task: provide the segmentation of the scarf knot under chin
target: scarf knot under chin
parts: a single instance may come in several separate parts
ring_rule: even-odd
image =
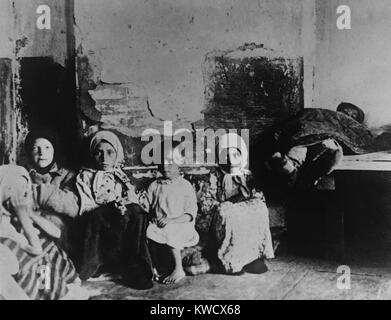
[[[42,175],[46,175],[48,173],[52,172],[57,171],[58,168],[56,163],[54,159],[47,167],[41,168],[34,165],[30,167],[32,167],[32,168],[37,174]]]
[[[223,190],[223,194],[225,199],[228,199],[240,192],[244,198],[249,198],[250,196],[250,191],[247,185],[247,180],[246,175],[243,174],[239,175],[225,174],[223,180],[222,184]]]

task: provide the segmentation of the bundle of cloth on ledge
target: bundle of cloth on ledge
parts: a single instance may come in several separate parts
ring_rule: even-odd
[[[283,122],[271,130],[267,145],[271,148],[263,153],[271,155],[266,161],[266,165],[270,167],[277,178],[282,177],[288,186],[302,188],[310,188],[317,184],[323,176],[330,174],[342,160],[343,155],[360,154],[391,150],[391,140],[389,135],[385,134],[375,137],[368,128],[354,117],[350,116],[346,113],[324,109],[313,109],[303,109],[296,115]],[[355,110],[362,111],[358,107],[351,105]]]
[[[306,146],[315,144],[328,139],[334,139],[344,147],[344,153],[362,154],[387,150],[391,150],[391,141],[384,140],[384,136],[374,136],[371,132],[368,127],[341,112],[325,109],[309,108],[303,110],[293,117],[290,118],[277,126],[273,137],[277,146],[284,151],[296,146]]]

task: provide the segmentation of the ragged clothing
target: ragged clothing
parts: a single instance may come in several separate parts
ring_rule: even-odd
[[[54,164],[48,172],[43,174],[32,168],[30,168],[29,173],[33,184],[33,188],[35,203],[35,209],[48,211],[54,214],[64,215],[72,218],[77,216],[79,212],[79,200],[75,186],[75,173],[65,168],[59,168],[55,162]]]
[[[80,202],[75,185],[75,173],[65,168],[60,168],[55,162],[50,168],[44,172],[40,172],[34,168],[30,168],[29,173],[33,184],[34,206],[34,210],[53,223],[61,230],[61,235],[56,244],[70,254],[72,250],[72,238],[73,220],[79,213]]]
[[[80,215],[77,219],[77,225],[79,237],[76,241],[79,245],[79,253],[75,258],[75,262],[80,273],[81,280],[85,280],[99,273],[102,268],[110,272],[119,272],[123,278],[123,282],[132,287],[145,288],[152,287],[152,266],[145,235],[147,224],[147,215],[138,204],[138,200],[135,193],[135,189],[127,175],[121,169],[121,163],[123,159],[123,149],[120,141],[114,133],[107,131],[99,131],[92,138],[90,142],[90,156],[92,157],[101,142],[107,142],[112,145],[116,153],[116,158],[113,167],[107,170],[99,170],[92,168],[82,168],[76,179],[76,185],[81,200]]]
[[[233,175],[224,172],[220,172],[218,178],[218,188],[217,193],[218,199],[221,203],[216,208],[211,227],[211,231],[214,235],[216,246],[217,255],[227,272],[231,273],[240,272],[243,267],[257,259],[262,258],[274,258],[274,254],[271,234],[269,226],[269,212],[264,200],[263,194],[255,189],[252,177],[251,172],[247,170],[243,170],[241,175]]]
[[[391,149],[391,141],[383,136],[375,137],[367,127],[344,113],[325,109],[308,108],[303,110],[296,115],[284,121],[271,131],[272,135],[271,143],[274,153],[267,161],[272,169],[286,180],[288,186],[295,186],[301,188],[313,187],[324,176],[332,172],[342,160],[343,155],[368,153]],[[266,155],[270,152],[262,152]]]
[[[133,204],[127,205],[125,214],[120,214],[113,203],[109,203],[101,206],[78,217],[78,228],[80,232],[79,245],[79,256],[74,259],[82,280],[86,280],[96,274],[101,267],[105,267],[106,271],[115,272],[119,272],[124,277],[143,276],[152,277],[152,265],[146,241],[145,231],[147,227],[147,215],[138,204]]]
[[[42,239],[43,253],[37,257],[33,257],[26,253],[15,241],[0,237],[0,243],[9,249],[17,259],[19,267],[18,271],[14,276],[16,283],[20,286],[30,299],[35,300],[57,300],[65,296],[68,292],[68,285],[75,282],[78,277],[74,265],[65,252],[57,247],[54,242],[47,239]]]
[[[128,177],[121,169],[117,168],[105,171],[96,170],[91,168],[83,168],[80,172],[76,179],[76,185],[81,201],[79,214],[93,210],[102,205],[112,202],[124,202],[127,204],[134,203],[138,203],[138,199],[135,192],[135,188],[131,183]]]
[[[327,139],[316,144],[308,146],[297,146],[290,149],[287,154],[285,161],[289,161],[290,165],[285,166],[288,168],[287,173],[290,184],[295,184],[302,187],[307,186],[316,185],[321,178],[326,175],[331,173],[338,165],[341,161],[343,156],[343,149],[337,141],[333,139]]]
[[[199,236],[195,229],[195,221],[198,209],[196,195],[195,191],[190,182],[181,177],[172,180],[168,179],[158,179],[151,183],[147,191],[144,207],[153,217],[162,218],[176,218],[188,213],[192,218],[191,222],[167,224],[164,228],[158,228],[156,224],[150,223],[147,229],[147,237],[152,240],[159,243],[168,245],[174,248],[179,248],[190,247],[197,244],[199,240]]]
[[[118,137],[113,133],[109,131],[98,131],[92,138],[90,142],[90,155],[92,156],[100,143],[105,142],[109,143],[114,149],[116,153],[116,158],[113,168],[106,170],[99,170],[92,168],[83,168],[79,173],[76,179],[76,185],[80,198],[80,214],[93,210],[103,205],[113,202],[117,203],[120,209],[126,213],[126,205],[139,202],[135,192],[135,189],[128,176],[122,171],[121,167],[124,160],[124,153],[122,145]]]
[[[255,189],[252,189],[253,185],[253,181],[249,170],[242,169],[242,174],[236,174],[234,175],[227,173],[224,174],[220,182],[221,186],[218,190],[217,196],[219,201],[225,201],[238,202],[239,200],[243,200],[247,199],[251,197]]]
[[[54,163],[48,172],[44,173],[40,173],[35,169],[31,167],[27,169],[28,171],[33,183],[38,185],[43,184],[52,184],[60,188],[71,188],[73,181],[75,177],[75,173],[63,167],[59,167],[57,163]]]
[[[388,141],[388,145],[378,139],[371,132],[366,126],[356,121],[352,118],[343,113],[326,109],[306,108],[294,116],[281,123],[273,130],[275,143],[280,152],[286,153],[290,148],[298,146],[307,146],[316,144],[328,139],[332,139],[338,142],[344,149],[344,154],[350,153],[357,154],[369,153],[391,149],[391,141]]]
[[[36,229],[32,227],[33,216],[33,202],[31,189],[32,185],[28,172],[23,167],[8,165],[6,166],[0,166],[0,196],[1,200],[0,225],[0,244],[8,249],[8,253],[13,255],[11,263],[17,261],[17,269],[11,270],[17,285],[22,289],[29,298],[34,299],[59,299],[67,293],[67,285],[77,279],[76,271],[72,263],[65,253],[60,249],[56,245],[50,238],[47,233],[42,232],[38,233]],[[19,222],[22,217],[25,221],[22,225],[24,231],[24,235],[17,230],[18,226],[16,228],[11,222],[12,217],[17,217]],[[26,252],[32,250],[27,241],[35,240],[34,237],[39,243],[32,248],[39,249],[39,254],[32,255]],[[41,270],[48,267],[47,276],[46,280],[54,281],[50,285],[44,288]],[[44,231],[57,229],[48,222],[45,222],[45,227],[50,226],[50,229],[44,228]],[[29,232],[30,233],[34,233],[35,237],[28,236]],[[31,219],[31,222],[26,224],[26,219]],[[37,224],[37,219],[33,221]]]

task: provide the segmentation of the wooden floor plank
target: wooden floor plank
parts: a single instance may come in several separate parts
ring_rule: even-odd
[[[247,274],[240,276],[236,276],[209,274],[193,277],[187,277],[177,285],[169,286],[156,284],[151,290],[141,291],[133,290],[114,283],[111,281],[89,282],[85,285],[92,289],[99,289],[101,294],[93,299],[104,300],[108,299],[155,300],[187,300],[191,299],[200,300],[278,300],[282,299],[293,300],[306,300],[321,299],[344,300],[375,299],[391,299],[391,277],[389,273],[379,274],[379,269],[366,268],[364,273],[360,273],[361,269],[352,265],[351,284],[351,290],[341,290],[337,288],[337,278],[342,275],[336,272],[337,268],[337,263],[328,263],[317,260],[286,257],[276,259],[272,261],[268,261],[269,271],[260,275],[253,275]]]

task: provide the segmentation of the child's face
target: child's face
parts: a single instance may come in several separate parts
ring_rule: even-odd
[[[35,141],[32,148],[32,159],[35,166],[39,168],[45,168],[49,166],[52,162],[54,158],[54,148],[50,141],[44,138],[39,138],[35,140]]]
[[[104,142],[100,142],[96,148],[93,156],[98,170],[108,170],[113,169],[116,163],[117,155],[117,153],[111,144],[103,141]]]
[[[343,109],[343,112],[347,115],[354,119],[354,120],[359,121],[359,116],[358,111],[352,108],[347,108]]]
[[[173,179],[179,176],[180,175],[178,162],[181,160],[176,157],[173,151],[169,151],[171,152],[168,152],[166,156],[165,155],[164,163],[159,166],[159,170],[165,178],[169,179]]]
[[[242,156],[240,151],[236,148],[230,148],[222,150],[220,157],[221,157],[220,164],[221,164],[229,168],[240,168],[242,164]]]
[[[238,149],[234,148],[229,148],[228,151],[228,164],[229,164],[231,168],[240,168],[242,164],[242,157],[241,153]]]

